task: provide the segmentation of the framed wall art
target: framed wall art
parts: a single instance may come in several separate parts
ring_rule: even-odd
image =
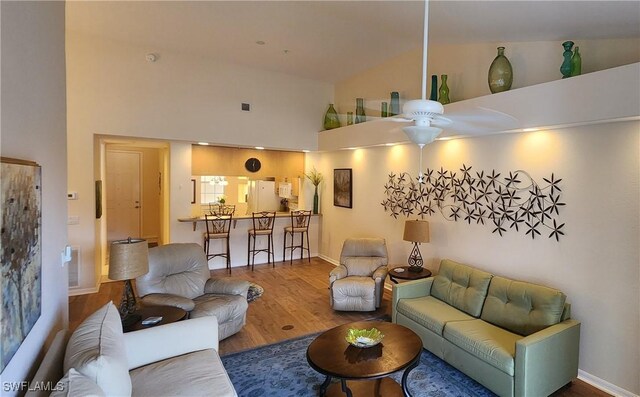
[[[39,165],[30,161],[4,158],[0,159],[1,166],[0,175],[2,194],[1,237],[1,267],[2,275],[0,284],[2,296],[0,314],[2,341],[0,348],[0,371],[4,370],[41,315],[42,267],[41,246],[42,242],[41,215],[41,169]]]
[[[334,206],[348,208],[352,208],[352,169],[334,169]]]

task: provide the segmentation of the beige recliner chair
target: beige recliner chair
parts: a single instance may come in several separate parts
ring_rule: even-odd
[[[143,303],[149,305],[161,305],[178,307],[189,312],[189,317],[194,318],[206,316],[215,316],[218,321],[218,332],[219,340],[225,339],[239,331],[244,325],[246,321],[246,312],[248,307],[247,296],[249,282],[230,278],[210,278],[210,273],[205,255],[201,246],[197,244],[170,244],[149,249],[149,273],[136,278],[136,287]]]
[[[340,259],[340,265],[331,271],[329,280],[330,288],[330,300],[333,310],[352,311],[373,311],[381,305],[384,284],[388,271],[387,267],[388,261],[386,242],[381,238],[352,238],[344,241]]]

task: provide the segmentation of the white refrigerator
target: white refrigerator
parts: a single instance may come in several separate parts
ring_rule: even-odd
[[[247,214],[250,215],[254,212],[267,211],[277,211],[280,206],[280,197],[276,194],[275,183],[274,181],[253,180],[255,181],[249,181],[248,186],[247,209]]]

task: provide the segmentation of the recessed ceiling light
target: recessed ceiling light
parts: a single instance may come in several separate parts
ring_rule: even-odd
[[[539,128],[526,128],[521,131],[525,132],[534,132],[539,130]]]
[[[311,151],[309,150],[304,149],[305,150],[301,150],[303,151],[301,152],[308,153]]]
[[[260,150],[264,150],[264,147],[260,146],[256,146],[255,149]]]
[[[386,143],[385,146],[393,146],[396,144],[394,143]]]
[[[210,144],[207,142],[198,142],[198,145],[207,146]]]
[[[355,147],[349,147],[346,149],[351,150],[355,150],[359,148]]]
[[[257,45],[265,45],[266,43],[265,41],[259,40],[255,42]]]

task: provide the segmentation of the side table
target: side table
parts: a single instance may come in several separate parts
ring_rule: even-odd
[[[406,280],[416,280],[430,277],[432,274],[430,270],[424,268],[419,272],[414,272],[409,270],[409,266],[396,266],[390,265],[388,274],[390,279],[393,283],[398,283],[397,279]],[[398,271],[395,269],[402,269],[402,271]]]
[[[130,332],[144,329],[160,325],[168,324],[186,319],[189,314],[184,310],[176,307],[168,306],[142,306],[134,312],[142,317],[141,319],[132,325],[123,329],[124,332]],[[161,321],[152,325],[142,325],[142,321],[147,318],[157,316],[163,317]]]

